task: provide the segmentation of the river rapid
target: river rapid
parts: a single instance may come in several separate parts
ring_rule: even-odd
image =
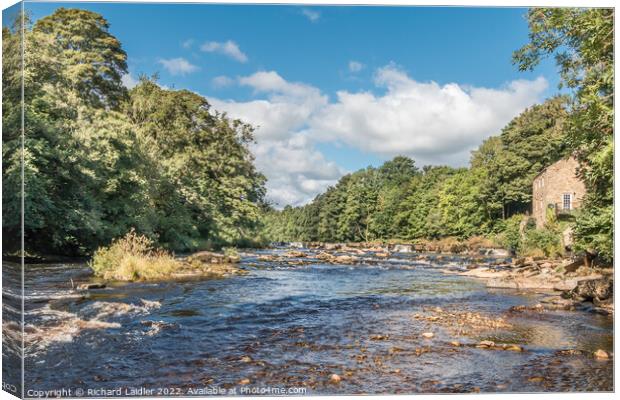
[[[451,256],[420,258],[415,254],[397,254],[386,260],[367,254],[358,265],[329,265],[315,259],[313,250],[305,250],[309,256],[292,262],[258,261],[260,254],[282,254],[286,249],[273,249],[243,254],[240,266],[250,273],[225,279],[110,284],[104,289],[82,293],[72,290],[72,285],[92,279],[86,264],[39,264],[26,266],[25,329],[25,393],[28,398],[49,390],[72,389],[63,396],[135,394],[164,395],[247,394],[354,394],[472,392],[613,391],[613,360],[596,360],[591,354],[598,349],[613,352],[613,318],[583,311],[552,310],[513,312],[510,307],[537,304],[549,294],[544,292],[488,289],[481,280],[442,273],[442,268],[464,269],[468,260]],[[19,353],[19,265],[3,262],[3,381],[20,389]],[[522,346],[523,352],[475,347],[482,340]]]

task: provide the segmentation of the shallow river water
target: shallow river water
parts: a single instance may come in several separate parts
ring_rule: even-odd
[[[598,349],[613,352],[612,318],[582,311],[544,311],[510,312],[510,306],[537,304],[547,293],[488,290],[479,279],[443,274],[440,269],[465,267],[465,260],[453,258],[421,260],[412,254],[381,261],[371,257],[364,264],[352,266],[323,264],[317,260],[300,265],[258,261],[255,254],[243,256],[242,265],[250,274],[226,279],[176,282],[117,284],[82,295],[71,290],[71,282],[86,282],[90,273],[84,264],[51,264],[26,266],[26,330],[25,387],[28,398],[44,390],[81,389],[85,395],[114,395],[107,390],[122,390],[124,395],[143,387],[155,391],[137,394],[171,395],[240,394],[326,394],[471,392],[613,391],[613,361],[596,360],[591,353]],[[19,291],[9,285],[18,284],[18,266],[4,262],[3,381],[18,382],[20,371],[7,365],[15,362],[19,327],[10,321],[17,318]],[[481,328],[429,320],[437,311],[463,316],[470,312],[480,318],[501,321],[500,327]],[[481,339],[523,346],[523,353],[474,347]],[[341,376],[339,384],[329,380],[332,373]],[[435,333],[431,339],[422,337],[423,332]],[[286,250],[270,250],[262,253],[278,253]]]

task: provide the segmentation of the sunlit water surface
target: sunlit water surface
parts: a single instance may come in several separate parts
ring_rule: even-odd
[[[117,284],[84,297],[71,290],[71,279],[76,283],[90,279],[86,265],[56,264],[26,266],[26,336],[29,345],[25,362],[26,391],[66,388],[124,389],[142,387],[164,390],[158,394],[205,394],[191,389],[253,390],[252,394],[270,394],[266,388],[304,388],[308,394],[455,392],[613,391],[613,362],[595,360],[590,353],[599,348],[612,352],[612,318],[580,311],[507,312],[512,305],[535,304],[548,294],[487,289],[480,280],[441,273],[440,268],[465,266],[464,259],[421,260],[403,255],[386,261],[369,260],[368,265],[345,266],[316,263],[297,265],[258,261],[255,256],[244,256],[242,265],[250,274],[227,279],[153,283]],[[472,311],[493,317],[504,317],[511,327],[456,336],[448,327],[413,318],[435,307],[458,312]],[[10,328],[19,311],[18,290],[8,286],[18,282],[19,268],[4,262],[5,328]],[[6,367],[14,361],[16,332],[5,334],[3,353],[5,381],[18,381],[19,370]],[[472,345],[484,339],[524,346],[524,353],[476,348]],[[586,354],[561,354],[558,350],[579,349]],[[329,381],[333,373],[343,378],[338,385]],[[436,336],[429,340],[420,336],[429,330]],[[449,343],[456,340],[466,346],[455,347]]]

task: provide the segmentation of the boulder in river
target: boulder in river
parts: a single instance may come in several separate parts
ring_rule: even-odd
[[[102,283],[82,283],[84,284],[80,284],[77,286],[77,290],[82,291],[84,291],[96,289],[102,289],[106,288],[106,284]]]
[[[337,374],[331,374],[329,378],[329,382],[333,384],[337,384],[341,382],[342,378]]]
[[[412,251],[413,246],[411,245],[397,244],[393,247],[392,251],[400,253],[411,253]]]
[[[206,251],[202,251],[193,254],[187,257],[187,262],[198,261],[203,263],[214,264],[229,264],[241,262],[239,256],[230,256],[223,254],[214,252]]]
[[[307,253],[300,251],[290,251],[286,253],[285,252],[284,256],[290,258],[303,258],[307,256]]]
[[[342,255],[334,258],[334,262],[337,264],[353,264],[358,261],[358,258],[354,256],[346,255]]]
[[[604,277],[597,279],[579,281],[576,287],[570,291],[565,292],[565,297],[571,298],[575,300],[583,301],[604,302],[613,299],[613,278],[609,277]]]
[[[523,348],[517,345],[513,344],[511,345],[507,345],[504,349],[508,351],[521,352],[523,351]]]
[[[601,349],[598,349],[598,350],[594,352],[594,357],[597,359],[604,360],[609,359],[609,354],[605,351]]]
[[[317,259],[322,260],[330,260],[334,258],[335,257],[331,254],[324,252],[322,252],[316,255],[316,257]]]

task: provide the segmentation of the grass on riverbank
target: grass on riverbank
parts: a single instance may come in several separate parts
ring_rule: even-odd
[[[122,238],[114,240],[110,246],[100,248],[96,251],[90,264],[96,276],[109,280],[131,281],[164,279],[182,268],[182,263],[174,258],[171,254],[164,250],[154,248],[152,240],[132,230]]]

